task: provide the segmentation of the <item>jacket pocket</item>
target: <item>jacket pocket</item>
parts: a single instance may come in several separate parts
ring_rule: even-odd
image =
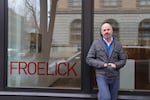
[[[103,49],[96,49],[96,56],[99,57],[104,57],[105,55],[105,50]]]
[[[119,50],[114,50],[114,53],[113,51],[112,57],[114,60],[119,58]]]

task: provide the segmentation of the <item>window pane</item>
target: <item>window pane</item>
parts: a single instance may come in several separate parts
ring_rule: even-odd
[[[69,0],[70,3],[69,4],[71,8],[81,8],[82,2],[82,0]]]
[[[63,89],[68,88],[80,88],[81,68],[81,27],[81,8],[79,9],[69,11],[70,8],[66,9],[68,4],[69,4],[69,0],[8,0],[8,41],[8,87],[38,87],[61,88]],[[72,13],[73,11],[79,13]]]
[[[105,22],[109,22],[113,27],[115,37],[118,37],[118,40],[122,43],[124,48],[128,55],[128,59],[125,67],[120,70],[120,90],[150,90],[150,41],[150,14],[146,11],[149,11],[150,9],[148,6],[145,6],[145,9],[141,9],[141,11],[139,11],[140,7],[136,7],[138,6],[136,5],[139,1],[139,0],[123,0],[121,2],[121,6],[117,9],[108,10],[109,6],[111,9],[111,5],[104,7],[104,4],[98,0],[95,0],[94,11],[94,40],[100,38],[100,25]],[[114,1],[120,2],[120,0],[104,0],[102,1],[109,2],[116,2]],[[148,3],[149,0],[140,0],[140,1],[141,4]],[[92,86],[97,88],[96,84]],[[94,83],[96,83],[96,82],[94,78]],[[100,3],[102,4],[97,4]]]
[[[150,1],[148,0],[137,0],[139,1],[139,5],[142,6],[149,6],[150,5]]]
[[[102,6],[120,6],[120,0],[103,0],[103,4],[105,4]]]

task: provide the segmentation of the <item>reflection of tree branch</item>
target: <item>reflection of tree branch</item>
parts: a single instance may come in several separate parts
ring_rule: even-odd
[[[57,1],[59,0],[51,0],[52,6],[51,4],[50,13],[50,18],[49,25],[48,32],[50,36],[49,35],[50,39],[50,43],[52,43],[53,32],[55,20],[56,10]],[[50,45],[51,47],[51,44]]]
[[[31,12],[33,16],[33,17],[36,27],[40,33],[40,29],[37,22],[36,12],[35,11],[33,5],[30,0],[25,0],[25,4],[26,6]]]
[[[37,57],[38,60],[49,61],[50,53],[50,49],[52,44],[52,40],[54,27],[56,14],[56,10],[57,2],[59,0],[50,0],[49,1],[51,5],[47,5],[48,1],[48,0],[39,0],[40,6],[39,4],[40,8],[40,20],[39,18],[40,24],[38,25],[37,21],[38,23],[37,19],[36,12],[34,8],[34,5],[33,5],[31,0],[25,0],[25,4],[26,6],[31,12],[35,22],[36,27],[41,35],[41,52],[37,55],[36,59]],[[48,8],[49,8],[48,6],[50,6],[50,19],[49,24],[48,21],[48,10],[49,12]]]
[[[57,0],[49,0],[51,3],[50,8],[51,6],[50,11],[50,20],[48,24],[48,9],[47,2],[49,1],[45,0],[40,0],[40,27],[41,31],[40,32],[42,35],[42,49],[41,56],[40,56],[42,60],[47,61],[49,61],[50,54],[50,50],[52,43],[53,32],[54,28],[55,16],[56,12],[56,8]]]

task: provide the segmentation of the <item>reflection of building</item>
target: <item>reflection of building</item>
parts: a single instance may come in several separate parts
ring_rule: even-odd
[[[150,29],[149,31],[150,25],[150,16],[149,12],[150,8],[150,1],[146,0],[98,0],[94,0],[94,29],[95,37],[99,37],[99,30],[100,24],[106,21],[112,23],[115,32],[115,36],[121,40],[124,45],[150,45]],[[81,17],[80,13],[81,9],[81,0],[65,0],[65,2],[62,0],[58,0],[57,10],[56,21],[59,19],[63,22],[56,22],[56,27],[57,31],[55,31],[57,35],[58,34],[61,35],[65,41],[62,43],[66,44],[73,43],[77,43],[76,40],[80,41],[80,38],[79,33],[81,36],[81,34],[80,30],[78,33],[78,30],[81,25]],[[60,40],[56,38],[55,42],[56,41],[60,42],[62,40]],[[70,29],[65,28],[70,26]]]
[[[31,35],[29,36],[30,38],[29,42],[30,40],[30,50],[31,52],[35,52],[37,47],[37,52],[41,52],[41,34],[37,33],[28,33]]]
[[[83,1],[79,0],[58,0],[57,10],[56,15],[56,20],[54,32],[54,38],[55,44],[53,45],[56,45],[62,43],[62,45],[71,46],[71,45],[74,46],[81,46],[81,16],[82,18],[81,13],[81,2]],[[59,35],[62,38],[60,39],[59,40]]]
[[[24,29],[24,17],[15,13],[12,9],[9,9],[9,17],[8,15],[9,21],[9,27],[8,25],[9,30],[8,43],[9,41],[8,45],[9,43],[8,48],[18,49],[16,50],[20,51],[24,49],[24,44],[26,44],[25,41],[25,39],[22,40],[21,38],[25,38],[25,33],[23,29]],[[17,47],[16,45],[17,43]]]

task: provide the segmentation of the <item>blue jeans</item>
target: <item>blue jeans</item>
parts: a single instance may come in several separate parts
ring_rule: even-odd
[[[96,78],[99,92],[98,93],[98,100],[117,100],[118,94],[119,82],[119,78],[111,78],[113,79],[109,78],[108,78],[104,76],[97,76]]]

